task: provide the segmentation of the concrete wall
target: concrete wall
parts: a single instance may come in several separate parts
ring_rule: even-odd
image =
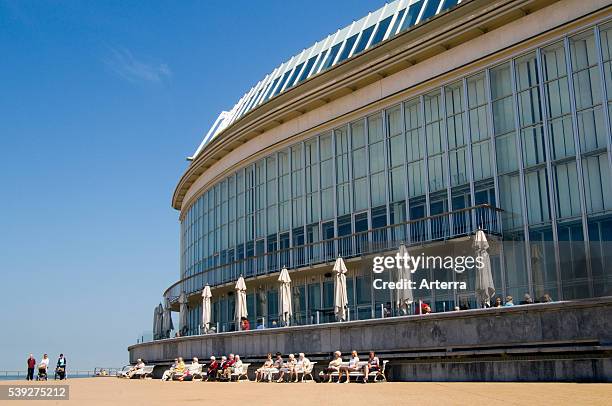
[[[612,297],[504,308],[486,309],[329,324],[228,333],[163,340],[129,347],[131,361],[141,357],[148,362],[165,363],[178,356],[206,359],[212,354],[239,353],[244,359],[258,361],[268,352],[294,353],[305,352],[313,359],[325,362],[333,351],[338,350],[347,353],[354,349],[362,354],[375,349],[383,359],[389,359],[390,378],[397,380],[581,380],[612,381]]]

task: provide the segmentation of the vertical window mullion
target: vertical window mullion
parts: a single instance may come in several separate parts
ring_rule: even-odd
[[[523,244],[526,259],[530,258],[529,229],[529,216],[527,210],[527,203],[525,173],[523,154],[520,117],[518,91],[515,59],[510,60],[510,66],[512,89],[512,96],[514,104],[514,123],[515,129],[517,154],[519,177],[519,182],[523,222],[524,241]],[[529,294],[533,297],[532,279],[533,281],[531,261],[526,260],[528,290]]]

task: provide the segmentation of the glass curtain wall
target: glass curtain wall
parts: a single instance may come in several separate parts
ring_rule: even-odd
[[[281,266],[296,267],[325,258],[324,253],[362,252],[372,241],[360,241],[345,247],[341,237],[386,226],[484,203],[502,208],[503,248],[494,260],[498,294],[519,297],[526,293],[538,298],[548,292],[555,299],[570,299],[612,294],[611,256],[610,251],[612,198],[610,117],[612,113],[612,25],[605,24],[532,50],[378,112],[279,151],[236,172],[210,188],[197,199],[181,218],[181,278],[188,278],[182,288],[189,293],[199,291],[205,283],[214,285],[229,281],[218,266],[254,256],[263,259],[237,266],[236,273],[248,276],[266,273]],[[453,216],[441,223],[415,223],[394,235],[373,233],[371,238],[413,242],[433,241],[443,230],[475,227],[475,215]],[[375,307],[388,299],[374,297],[367,272],[355,278],[353,287],[356,318],[374,317]],[[305,284],[298,293],[304,298],[320,298],[320,304],[304,299],[300,319],[312,321],[312,310],[326,308],[326,284]],[[436,308],[450,306],[450,298],[438,297]],[[323,245],[316,242],[340,237]],[[300,250],[285,251],[291,247],[304,247]]]

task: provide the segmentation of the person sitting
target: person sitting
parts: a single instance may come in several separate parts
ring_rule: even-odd
[[[301,373],[302,375],[301,381],[303,382],[303,378],[304,374],[309,368],[311,364],[310,359],[306,358],[304,353],[299,353],[295,368],[294,369],[294,380],[290,375],[290,380],[294,382],[298,381],[299,374]]]
[[[221,367],[219,373],[219,378],[225,380],[230,380],[232,371],[232,368],[235,362],[235,358],[234,354],[229,354],[228,359],[224,360],[223,359],[226,357],[222,357],[222,359]]]
[[[215,378],[219,380],[223,375],[224,369],[226,368],[227,358],[226,356],[222,356],[221,359],[218,370],[217,371],[216,376]]]
[[[513,299],[513,297],[509,295],[506,298],[506,304],[505,302],[504,307],[509,307],[514,306]]]
[[[364,373],[364,377],[363,382],[366,383],[368,382],[368,376],[370,372],[375,371],[380,371],[380,365],[379,358],[376,356],[374,351],[370,351],[369,353],[369,357],[367,362],[364,366],[363,369]]]
[[[427,303],[423,302],[421,305],[421,314],[430,314],[431,312],[431,308]]]
[[[239,355],[235,355],[234,357],[234,361],[233,365],[229,368],[231,370],[230,374],[228,378],[231,379],[231,374],[237,374],[239,375],[243,373],[243,363]],[[232,354],[230,354],[231,358]]]
[[[250,329],[250,324],[249,320],[245,317],[242,317],[241,320],[241,326],[240,324],[241,331],[249,331]]]
[[[182,357],[179,357],[178,360],[174,373],[172,377],[173,380],[177,380],[182,381],[184,376],[186,372],[186,366],[184,361]]]
[[[543,303],[548,303],[553,302],[552,298],[549,293],[545,293],[542,297],[540,302]]]
[[[348,366],[344,366],[339,369],[339,374],[337,383],[341,383],[341,378],[343,374],[346,374],[346,381],[343,383],[350,383],[350,372],[355,372],[360,370],[361,368],[359,364],[359,358],[357,352],[353,350],[350,357]]]
[[[525,293],[523,299],[520,303],[522,305],[531,304],[535,303],[530,295],[531,294]]]
[[[334,352],[334,353],[334,358],[322,372],[322,382],[328,382],[328,383],[332,381],[332,372],[338,372],[342,364],[341,353],[342,352],[338,351]]]
[[[182,381],[192,381],[195,377],[196,376],[201,376],[201,365],[199,362],[198,358],[194,357],[191,364],[185,368],[183,375],[177,378],[177,380]]]
[[[127,375],[127,378],[130,379],[138,372],[142,371],[144,369],[145,365],[142,359],[138,359],[136,365],[129,370],[126,375]]]
[[[501,297],[497,296],[499,297],[496,297],[493,307],[503,307],[503,305]]]
[[[263,365],[258,369],[256,371],[256,382],[261,382],[265,376],[270,373],[270,371],[272,368],[274,363],[272,359],[272,354],[268,353]]]
[[[284,381],[284,377],[287,372],[289,372],[291,378],[293,376],[295,369],[296,364],[297,362],[295,358],[294,354],[289,354],[287,363],[285,363],[279,368],[280,372],[280,375],[277,381],[277,383],[285,382]]]
[[[216,378],[218,370],[219,370],[220,366],[219,362],[217,362],[215,356],[211,356],[210,359],[210,363],[207,370],[207,374],[208,380]]]
[[[161,379],[163,381],[167,381],[171,380],[173,375],[174,375],[176,368],[178,364],[178,360],[179,359],[175,358],[173,363],[170,367],[170,368],[165,371],[164,372]]]

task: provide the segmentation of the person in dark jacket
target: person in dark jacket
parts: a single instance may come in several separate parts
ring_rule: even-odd
[[[67,363],[66,359],[63,354],[60,354],[56,366],[56,379],[58,378],[61,380],[65,379],[66,375],[66,369]]]
[[[36,361],[32,354],[30,354],[28,359],[27,360],[27,380],[30,381],[34,380],[34,372],[36,365]]]

